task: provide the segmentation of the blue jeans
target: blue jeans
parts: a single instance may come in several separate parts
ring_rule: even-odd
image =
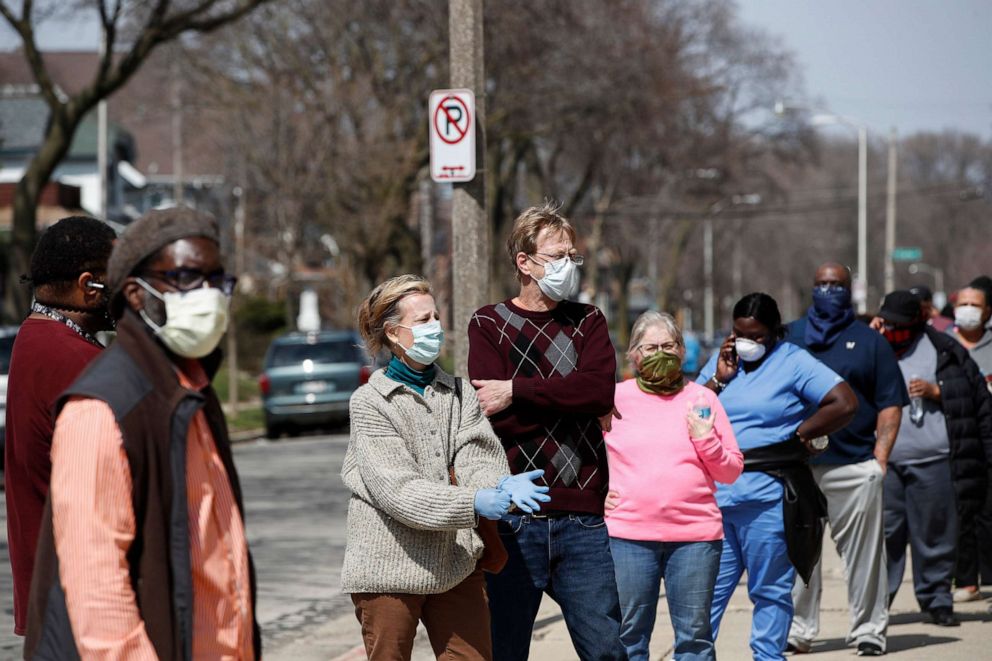
[[[608,534],[602,515],[570,514],[547,518],[535,518],[529,515],[507,514],[499,524],[499,531],[509,557],[506,567],[498,574],[486,574],[492,629],[494,661],[522,661],[528,658],[532,631],[544,592],[559,604],[576,653],[584,661],[621,661],[628,658],[619,637],[620,611]]]
[[[794,611],[791,591],[794,583],[795,570],[788,558],[786,552],[782,501],[747,503],[721,508],[725,535],[720,566],[714,593],[711,620],[715,639],[718,634],[720,621],[745,569],[748,576],[748,595],[754,605],[750,643],[754,661],[782,660]]]
[[[716,660],[710,620],[712,597],[721,555],[722,541],[682,542],[657,542],[610,538],[622,615],[620,636],[631,661],[647,661],[649,657],[649,643],[654,627],[659,596],[660,580],[664,579],[666,596],[675,635],[674,655],[677,660]]]

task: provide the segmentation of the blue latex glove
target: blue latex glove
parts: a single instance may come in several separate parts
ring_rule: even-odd
[[[474,503],[475,512],[481,516],[493,520],[498,520],[509,511],[511,499],[509,494],[498,489],[481,489],[476,492]]]
[[[544,470],[539,469],[524,473],[505,477],[500,482],[497,488],[508,493],[514,504],[525,513],[532,513],[541,510],[540,502],[550,502],[551,498],[546,494],[550,489],[546,486],[538,486],[532,482],[544,476]]]

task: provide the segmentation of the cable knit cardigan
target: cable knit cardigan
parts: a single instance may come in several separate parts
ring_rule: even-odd
[[[472,386],[462,387],[461,409],[456,411],[455,379],[437,367],[435,379],[421,396],[378,370],[353,395],[350,402],[351,435],[341,474],[351,493],[347,523],[347,539],[342,576],[343,593],[389,592],[411,594],[438,594],[455,587],[473,572],[484,545],[472,529],[477,523],[473,500],[478,489],[495,487],[502,476],[510,474],[504,449],[481,410]],[[448,465],[453,454],[458,487],[449,484]]]

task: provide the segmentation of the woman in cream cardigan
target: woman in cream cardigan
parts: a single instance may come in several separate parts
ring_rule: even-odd
[[[497,520],[514,504],[526,512],[540,510],[539,502],[548,502],[547,488],[532,484],[544,471],[511,476],[504,450],[481,411],[472,387],[462,389],[453,377],[434,364],[445,337],[429,283],[419,276],[403,275],[383,282],[361,303],[358,326],[372,356],[385,347],[393,354],[387,367],[373,373],[368,382],[354,393],[350,402],[351,435],[342,470],[345,485],[351,490],[341,588],[352,596],[369,659],[410,659],[418,622],[424,622],[435,656],[487,660],[492,658],[489,618],[483,575],[478,563],[484,544],[473,530],[480,517]],[[457,485],[449,479],[449,466],[453,467]]]

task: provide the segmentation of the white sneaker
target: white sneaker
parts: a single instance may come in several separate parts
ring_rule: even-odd
[[[982,596],[979,590],[976,588],[961,587],[954,590],[953,595],[953,602],[960,603],[981,600]]]

